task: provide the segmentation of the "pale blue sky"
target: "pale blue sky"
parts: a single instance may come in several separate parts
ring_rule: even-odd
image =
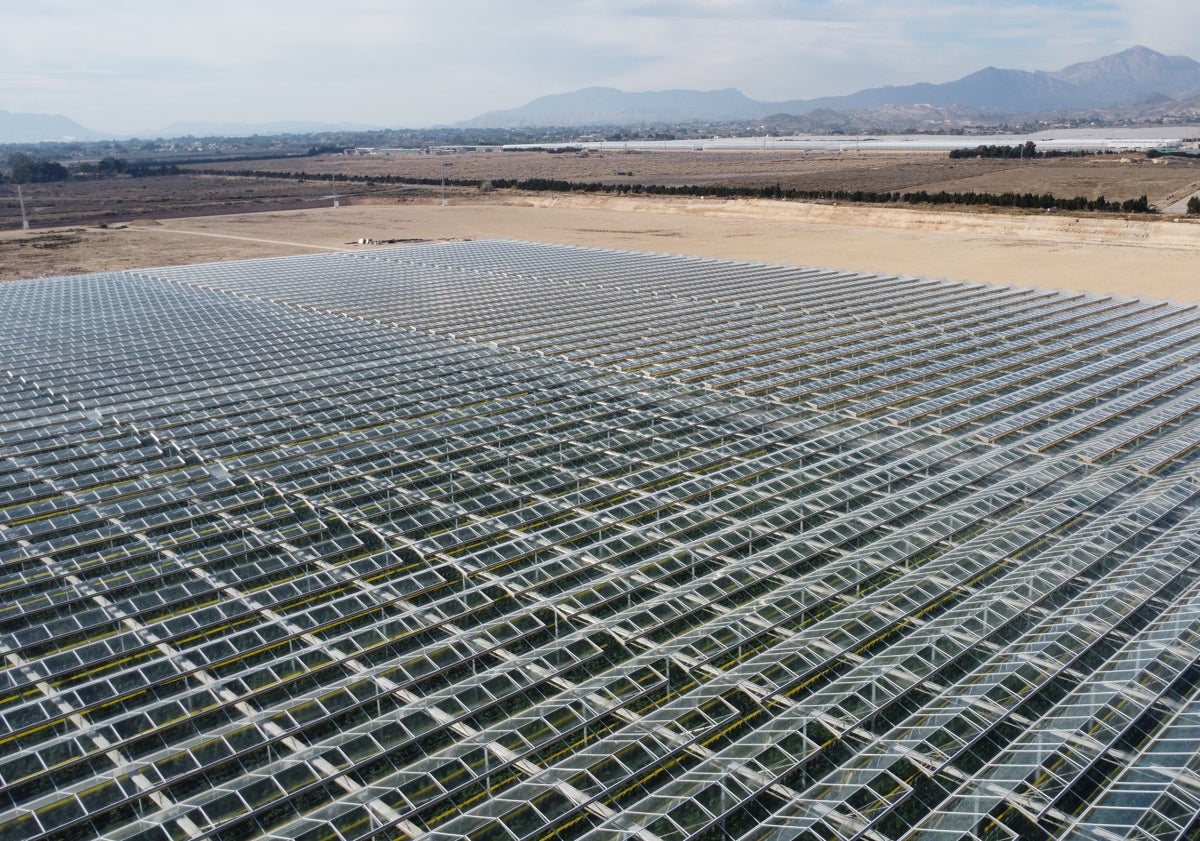
[[[738,88],[753,98],[775,100],[841,94],[878,85],[949,81],[986,66],[1051,70],[1139,45],[1200,60],[1200,4],[1183,0],[1035,0],[1000,4],[899,0],[583,0],[427,0],[200,0],[186,3],[173,0],[0,0],[5,42],[0,50],[0,110],[61,114],[97,130],[124,133],[151,131],[181,120],[262,122],[284,120],[362,123],[394,127],[450,123],[490,110],[517,107],[538,96],[596,85],[632,90]]]

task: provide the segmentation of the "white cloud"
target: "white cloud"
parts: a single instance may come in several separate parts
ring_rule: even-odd
[[[808,98],[884,84],[948,81],[987,65],[1050,70],[1140,43],[1162,51],[1200,56],[1200,6],[1160,0],[1030,0],[1015,4],[862,0],[533,0],[500,4],[478,0],[444,0],[438,3],[385,0],[256,0],[214,0],[188,5],[149,0],[111,0],[104,4],[41,0],[5,9],[6,47],[0,55],[0,109],[64,114],[91,126],[121,130],[150,128],[185,119],[258,121],[304,119],[410,125],[465,119],[483,111],[514,107],[543,94],[602,84],[632,90],[735,87],[762,99]]]
[[[1138,43],[1169,55],[1184,55],[1200,61],[1200,6],[1194,3],[1167,2],[1163,0],[1118,0],[1114,4],[1116,18],[1120,21],[1124,33],[1131,43]]]

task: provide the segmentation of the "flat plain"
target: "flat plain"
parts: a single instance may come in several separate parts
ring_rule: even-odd
[[[766,145],[759,151],[606,150],[557,153],[537,152],[480,152],[447,155],[425,154],[331,155],[316,158],[269,160],[209,167],[229,171],[252,170],[348,176],[440,179],[444,171],[450,180],[485,180],[541,178],[600,184],[721,185],[810,190],[1051,193],[1059,197],[1087,196],[1123,200],[1146,195],[1152,204],[1164,205],[1200,188],[1200,161],[1167,157],[1151,159],[1140,153],[1016,160],[988,158],[951,159],[945,151],[790,151]]]
[[[794,264],[1189,301],[1200,300],[1195,268],[1200,257],[1200,224],[1197,220],[1100,214],[1041,213],[760,200],[536,193],[453,187],[444,206],[437,186],[379,182],[383,174],[395,181],[438,178],[444,166],[453,179],[548,178],[616,183],[780,184],[801,189],[928,190],[1045,193],[1122,199],[1145,194],[1159,207],[1200,188],[1200,162],[1109,156],[1028,161],[950,160],[941,153],[779,153],[768,150],[757,153],[668,152],[563,154],[495,152],[448,155],[337,156],[228,164],[228,172],[74,183],[31,189],[34,231],[21,232],[15,195],[0,200],[0,278],[7,279],[372,247],[358,240],[406,242],[502,238]],[[234,170],[305,172],[305,179],[238,176]],[[317,181],[322,174],[373,178],[373,183]]]

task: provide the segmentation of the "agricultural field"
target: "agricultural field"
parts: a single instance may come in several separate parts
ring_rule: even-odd
[[[285,208],[293,209],[327,203],[323,197],[330,194],[330,185],[325,183],[192,174],[138,178],[81,179],[64,182],[24,185],[23,190],[30,226],[37,229],[59,226],[116,224],[141,219],[158,219],[233,213]],[[0,231],[21,228],[20,207],[16,190],[12,185],[1,185],[0,190]]]
[[[1173,158],[1155,164],[1143,156],[1028,160],[952,160],[940,154],[766,152],[524,153],[308,157],[225,164],[225,173],[189,171],[174,175],[30,185],[25,194],[33,230],[22,232],[16,191],[0,187],[0,280],[353,249],[385,244],[500,238],[916,275],[1194,301],[1200,293],[1194,282],[1200,220],[1174,215],[1020,211],[995,208],[700,198],[480,190],[479,182],[541,178],[590,183],[774,185],[809,190],[1036,192],[1124,200],[1145,194],[1160,208],[1200,188],[1200,164]],[[303,166],[304,176],[268,177],[234,174],[252,168],[259,172],[294,173]],[[443,207],[439,181],[444,166],[451,184]]]
[[[1050,193],[1063,198],[1081,196],[1121,201],[1146,196],[1152,206],[1164,207],[1200,188],[1200,161],[1115,155],[1018,161],[989,159],[952,160],[943,152],[790,152],[766,150],[758,152],[703,151],[533,152],[478,152],[443,155],[410,154],[361,156],[335,155],[190,166],[179,175],[75,181],[27,186],[26,202],[32,226],[39,228],[275,210],[331,205],[334,191],[342,202],[395,201],[438,193],[438,182],[445,173],[452,194],[462,197],[479,193],[475,183],[534,179],[629,185],[767,187],[778,185],[783,189],[906,192]],[[20,228],[20,209],[14,188],[0,188],[0,231]],[[294,173],[284,178],[244,176],[249,172]],[[325,178],[347,179],[334,187]],[[425,185],[405,184],[410,179]]]
[[[327,156],[316,159],[265,161],[221,165],[223,171],[248,169],[351,177],[441,179],[444,170],[449,181],[518,180],[540,178],[586,183],[658,185],[725,185],[807,190],[1051,193],[1063,197],[1085,196],[1124,200],[1146,195],[1152,204],[1164,205],[1200,188],[1200,162],[1168,157],[1151,160],[1141,154],[1023,160],[983,159],[950,159],[945,152],[806,151],[796,152],[768,150],[754,152],[728,151],[681,151],[481,152],[440,155]]]

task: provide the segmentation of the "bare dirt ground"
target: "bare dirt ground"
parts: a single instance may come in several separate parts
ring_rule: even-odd
[[[331,193],[331,185],[323,182],[302,182],[285,179],[252,179],[192,174],[160,177],[75,180],[65,182],[25,185],[23,189],[27,213],[32,225],[38,228],[57,226],[117,224],[131,220],[243,212],[266,208],[291,209],[330,203],[323,198]],[[13,186],[0,186],[0,230],[19,228],[21,220],[18,196]]]
[[[945,153],[801,152],[766,147],[750,152],[625,151],[553,154],[542,152],[481,152],[447,155],[324,156],[225,164],[225,172],[31,185],[25,197],[35,230],[22,232],[15,189],[0,190],[0,280],[359,248],[358,239],[424,241],[497,237],[1014,284],[1200,302],[1200,220],[1105,214],[1024,213],[900,206],[536,193],[453,188],[449,207],[440,206],[438,186],[379,182],[440,178],[443,171],[456,180],[543,178],[607,183],[771,185],[811,189],[1025,192],[1132,198],[1145,194],[1160,207],[1200,189],[1200,160],[1148,159],[1141,155],[1025,160],[950,160]],[[294,174],[285,178],[249,177],[232,173],[247,169]],[[322,174],[377,179],[372,183],[313,180]],[[333,192],[344,206],[333,208]]]
[[[938,212],[909,208],[841,206],[753,200],[480,195],[474,192],[452,196],[449,206],[442,207],[436,197],[316,209],[172,219],[105,228],[79,227],[58,231],[0,232],[0,277],[13,278],[367,248],[356,244],[358,239],[424,241],[503,238],[913,275],[1200,302],[1200,222],[1069,216]]]
[[[926,191],[1052,194],[1064,198],[1081,196],[1122,200],[1147,196],[1151,204],[1164,205],[1200,188],[1200,161],[1177,158],[1150,159],[1139,153],[1023,160],[983,159],[950,159],[946,152],[856,151],[852,146],[843,151],[788,151],[781,143],[756,151],[592,151],[552,154],[545,152],[482,152],[442,155],[405,154],[284,159],[222,165],[224,171],[251,170],[407,178],[441,179],[444,165],[447,178],[468,180],[539,178],[617,184],[772,186],[802,190]]]
[[[176,175],[71,181],[25,186],[26,207],[33,227],[115,224],[138,220],[316,207],[336,193],[349,202],[437,194],[439,178],[477,182],[538,178],[589,184],[762,187],[818,191],[1048,193],[1063,198],[1082,196],[1122,201],[1144,196],[1160,210],[1200,189],[1200,159],[1109,155],[1029,160],[951,159],[944,152],[775,151],[769,148],[759,151],[616,151],[552,154],[545,152],[480,152],[456,154],[333,155],[242,162],[194,166]],[[21,228],[20,208],[15,188],[0,186],[0,231]],[[274,173],[285,177],[251,177],[245,172]],[[317,180],[336,177],[359,180]]]

